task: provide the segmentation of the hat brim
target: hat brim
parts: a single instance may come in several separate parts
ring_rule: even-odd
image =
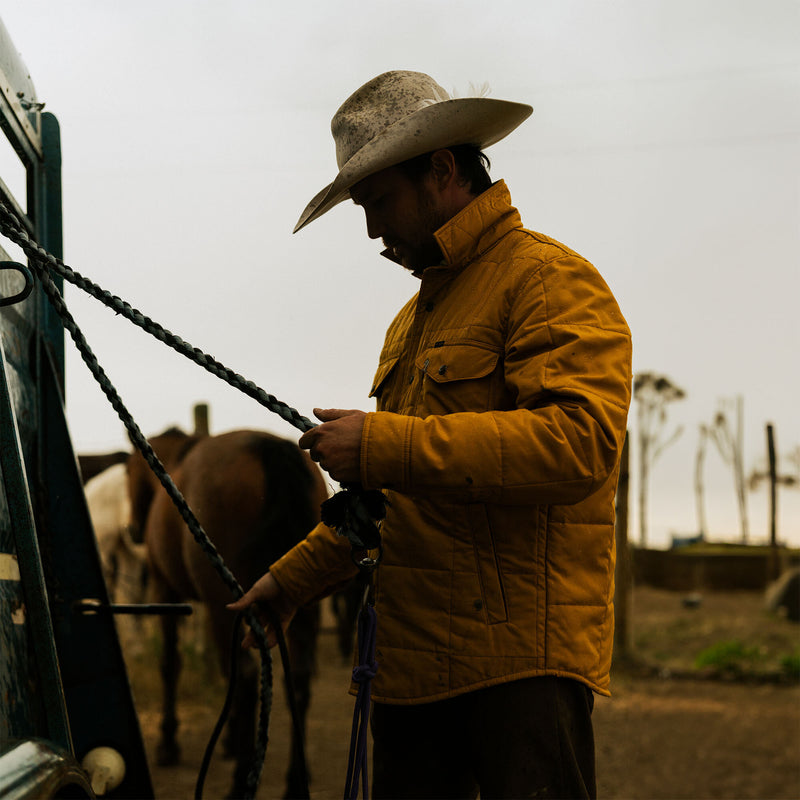
[[[472,144],[484,149],[504,138],[530,116],[533,110],[529,105],[487,98],[458,98],[433,104],[411,114],[383,130],[350,158],[343,166],[334,181],[320,191],[311,201],[301,215],[294,229],[294,233],[349,197],[349,189],[366,177],[419,155],[442,148],[463,144]]]

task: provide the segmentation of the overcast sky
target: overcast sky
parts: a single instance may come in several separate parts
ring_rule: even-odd
[[[531,103],[535,113],[519,130],[489,150],[494,178],[505,178],[527,227],[547,233],[582,253],[598,267],[616,294],[634,335],[634,370],[664,373],[688,393],[670,408],[668,428],[683,426],[683,433],[654,466],[651,493],[651,541],[666,543],[670,532],[690,533],[697,528],[692,475],[700,423],[710,423],[722,398],[744,397],[746,470],[765,466],[765,423],[774,422],[780,454],[800,448],[798,299],[800,294],[800,3],[771,0],[513,0],[343,1],[69,0],[2,0],[0,15],[31,74],[40,100],[58,118],[63,139],[64,261],[308,416],[314,406],[373,408],[367,394],[386,327],[418,282],[378,256],[379,244],[367,239],[360,210],[344,203],[296,235],[290,233],[306,202],[336,174],[329,122],[338,105],[359,85],[387,69],[420,69],[460,96],[487,82],[493,97]],[[70,287],[66,299],[101,362],[145,433],[155,435],[171,423],[190,427],[194,402],[210,402],[212,431],[258,426],[296,439],[294,429]],[[66,408],[76,451],[95,452],[126,446],[124,429],[68,343]],[[712,449],[706,457],[707,520],[714,538],[736,538],[738,527],[732,473]],[[781,536],[800,545],[800,491],[785,489],[779,495]],[[767,536],[766,487],[748,495],[753,538]]]

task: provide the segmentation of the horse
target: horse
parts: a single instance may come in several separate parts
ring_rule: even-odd
[[[84,491],[95,535],[103,574],[109,598],[112,603],[139,604],[144,602],[146,581],[146,559],[144,545],[134,542],[131,535],[131,505],[129,496],[127,466],[123,463],[116,463],[87,481]],[[142,618],[138,616],[123,616],[115,618],[117,629],[125,650],[133,654],[140,652],[142,644]]]
[[[319,522],[319,507],[328,495],[319,469],[296,444],[265,432],[244,429],[213,436],[191,436],[172,428],[149,441],[223,559],[246,591],[270,565],[299,541]],[[206,605],[209,624],[223,674],[229,678],[229,658],[235,616],[223,607],[231,600],[230,592],[195,540],[167,495],[137,451],[128,462],[133,524],[140,530],[146,547],[151,595],[155,602],[169,603],[197,599]],[[241,672],[228,726],[227,751],[236,758],[231,796],[241,796],[254,757],[258,676],[257,661],[250,652],[243,652]],[[177,764],[181,753],[177,741],[176,691],[180,667],[175,616],[160,616],[163,638],[161,673],[164,694],[157,758],[160,765]],[[319,605],[299,609],[286,634],[298,711],[304,736],[319,627]],[[286,778],[286,797],[298,797],[303,790],[302,766],[293,747]]]

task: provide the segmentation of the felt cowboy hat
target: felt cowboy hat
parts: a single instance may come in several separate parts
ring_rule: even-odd
[[[427,74],[408,71],[390,71],[377,76],[353,93],[336,112],[331,123],[339,172],[334,181],[316,195],[303,212],[295,227],[296,232],[349,196],[349,189],[365,177],[419,155],[449,146],[471,144],[485,148],[504,138],[527,118],[534,110],[529,105],[481,97],[453,98]]]

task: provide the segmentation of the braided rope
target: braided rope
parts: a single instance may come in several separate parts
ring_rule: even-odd
[[[59,290],[50,274],[51,270],[151,335],[214,375],[250,397],[303,432],[316,427],[315,423],[201,350],[192,346],[116,296],[84,277],[39,245],[27,232],[14,212],[0,199],[0,232],[20,247],[27,256],[47,296],[74,342],[81,356],[126,428],[132,441],[166,490],[196,541],[237,600],[244,593],[129,412],[99,363],[69,311]],[[323,505],[323,519],[349,540],[353,550],[380,549],[379,521],[385,516],[386,499],[382,492],[349,485]],[[268,741],[268,729],[272,700],[272,663],[263,628],[251,609],[245,615],[254,632],[261,655],[262,702],[260,710],[255,760],[247,779],[248,797],[254,797],[257,790]],[[374,569],[378,561],[366,557],[357,563],[360,569]]]
[[[0,232],[20,247],[32,261],[37,274],[52,269],[55,273],[92,296],[160,341],[188,358],[212,374],[238,389],[303,432],[315,427],[315,423],[303,416],[299,412],[224,365],[212,356],[191,345],[124,301],[78,273],[39,245],[27,232],[13,211],[0,200]]]
[[[48,271],[48,267],[63,263],[39,246],[24,230],[15,215],[0,200],[0,231],[24,250],[48,298],[74,342],[82,358],[126,428],[133,444],[139,450],[175,505],[197,543],[211,562],[236,599],[244,594],[242,587],[221,557],[184,498],[123,402],[119,394],[107,376],[68,309],[60,292]],[[264,630],[253,611],[248,609],[245,615],[255,634],[261,655],[262,697],[254,762],[247,779],[248,797],[254,797],[259,783],[268,741],[268,728],[272,699],[272,662]],[[170,337],[181,345],[171,344],[178,351],[189,347],[185,342],[156,326],[164,335],[164,342]],[[143,320],[148,319],[117,299],[117,301]],[[229,383],[227,372],[244,382],[241,377],[224,368]],[[250,383],[257,393],[271,397]],[[58,273],[66,275],[62,269],[57,269]],[[212,358],[208,363],[217,364]],[[303,419],[295,412],[297,419]]]

